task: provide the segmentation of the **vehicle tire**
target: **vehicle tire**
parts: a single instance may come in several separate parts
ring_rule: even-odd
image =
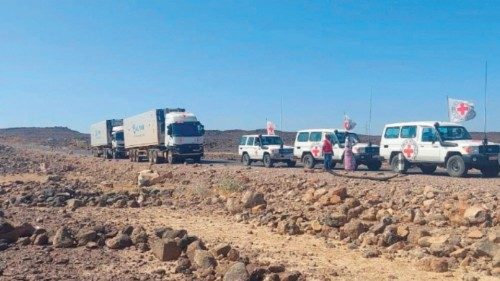
[[[314,157],[310,154],[303,155],[302,162],[304,166],[305,167],[309,169],[313,169],[315,165],[315,161]]]
[[[129,158],[130,162],[134,162],[134,159],[133,150],[130,150],[128,153]]]
[[[390,162],[391,168],[392,171],[396,173],[400,173],[404,174],[408,172],[407,171],[409,167],[408,161],[406,160],[404,160],[403,170],[401,171],[399,171],[399,155],[402,153],[400,153],[392,157]]]
[[[290,160],[286,162],[287,166],[290,167],[295,167],[296,165],[296,161]]]
[[[167,159],[168,163],[172,164],[176,164],[177,162],[177,158],[170,152],[166,152],[168,153],[167,155]]]
[[[431,165],[433,164],[427,165],[421,164],[423,165],[419,165],[419,167],[423,174],[429,175],[434,173],[436,171],[437,167],[437,165]]]
[[[252,162],[252,161],[249,155],[247,154],[249,153],[244,153],[242,157],[242,161],[245,166],[250,166]]]
[[[498,166],[493,166],[485,167],[481,169],[481,172],[484,177],[496,177],[499,175],[500,171],[500,166],[496,165]]]
[[[447,162],[446,167],[448,174],[453,177],[463,177],[467,175],[468,170],[462,156],[458,155],[454,155],[449,158]]]
[[[265,155],[264,153],[263,160],[264,165],[266,168],[270,168],[273,167],[273,163],[274,164],[271,158],[271,157],[267,152]]]
[[[382,162],[380,161],[372,161],[368,163],[367,166],[370,171],[379,171],[382,165]]]

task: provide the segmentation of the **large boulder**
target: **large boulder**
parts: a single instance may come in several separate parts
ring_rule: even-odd
[[[138,186],[140,187],[144,187],[148,186],[153,185],[159,182],[160,178],[160,176],[158,173],[158,172],[151,170],[144,170],[140,172],[139,171],[138,180]]]
[[[91,242],[95,241],[97,238],[97,232],[91,229],[82,229],[77,233],[76,237],[77,243],[78,241],[78,246],[84,246]]]
[[[182,249],[178,246],[178,244],[175,240],[171,239],[160,239],[153,242],[151,249],[154,255],[161,261],[172,261],[176,260],[180,257],[182,253]]]
[[[483,223],[491,218],[488,210],[482,206],[478,205],[476,205],[466,209],[464,213],[464,219],[470,224],[474,225]]]
[[[245,281],[249,280],[249,275],[246,268],[245,264],[241,262],[237,262],[230,267],[228,271],[224,274],[223,281]]]
[[[75,247],[77,244],[69,228],[65,227],[60,227],[56,232],[52,240],[53,242],[53,246],[56,248],[68,248]]]
[[[368,230],[368,227],[360,221],[358,220],[351,220],[350,222],[344,225],[341,229],[340,233],[341,239],[343,239],[349,237],[353,240],[356,240],[360,235]]]
[[[194,254],[194,258],[193,258],[195,265],[199,268],[204,269],[215,268],[217,265],[216,259],[214,257],[209,251],[203,250],[196,250]]]
[[[0,219],[0,240],[4,240],[9,243],[14,243],[18,240],[19,236],[19,233],[15,227],[4,219]]]
[[[242,195],[241,202],[245,208],[251,208],[260,205],[266,205],[267,203],[264,198],[264,194],[260,192],[255,192],[248,190]]]
[[[105,244],[108,248],[117,250],[124,249],[133,245],[131,238],[127,235],[123,233],[120,233],[113,238],[106,240]]]

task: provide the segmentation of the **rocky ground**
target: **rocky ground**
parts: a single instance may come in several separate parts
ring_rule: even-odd
[[[500,192],[500,178],[486,179],[476,176],[463,179],[450,178],[443,174],[428,176],[419,174],[397,177],[384,181],[350,178],[338,171],[341,176],[298,168],[278,168],[246,167],[219,163],[187,165],[132,163],[127,160],[102,160],[85,155],[0,144],[0,280],[390,280],[497,280],[500,276],[500,212],[498,208]],[[390,173],[370,173],[359,171],[347,176],[382,178]]]

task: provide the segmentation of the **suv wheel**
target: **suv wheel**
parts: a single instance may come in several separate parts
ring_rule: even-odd
[[[498,166],[491,166],[485,167],[481,169],[481,172],[484,177],[496,177],[499,175],[500,171],[500,166],[496,165]]]
[[[310,154],[306,154],[302,159],[302,161],[305,167],[309,169],[313,169],[315,165],[315,161],[314,157]]]
[[[382,162],[380,161],[372,161],[367,164],[368,169],[371,171],[379,171],[382,165]]]
[[[251,160],[249,155],[246,153],[244,153],[242,157],[242,161],[245,166],[250,166],[252,162],[252,160]]]
[[[432,174],[436,171],[437,167],[437,165],[427,164],[421,164],[423,165],[419,165],[419,167],[423,174],[427,174],[428,175]]]
[[[396,173],[403,173],[403,174],[407,173],[408,168],[409,166],[407,160],[403,157],[401,153],[400,153],[392,157],[390,164],[391,166],[391,170]],[[400,154],[403,159],[404,163],[403,166],[403,170],[400,171],[399,168],[399,162]]]
[[[266,153],[265,155],[264,153],[263,162],[265,167],[269,168],[273,166],[273,162],[270,155]]]
[[[467,175],[468,170],[462,157],[462,156],[458,155],[454,155],[449,158],[446,166],[448,174],[453,177],[463,177]]]

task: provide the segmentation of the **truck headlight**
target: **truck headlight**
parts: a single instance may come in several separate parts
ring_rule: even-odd
[[[462,148],[462,149],[465,155],[466,154],[479,154],[479,147],[477,146],[466,146]]]

